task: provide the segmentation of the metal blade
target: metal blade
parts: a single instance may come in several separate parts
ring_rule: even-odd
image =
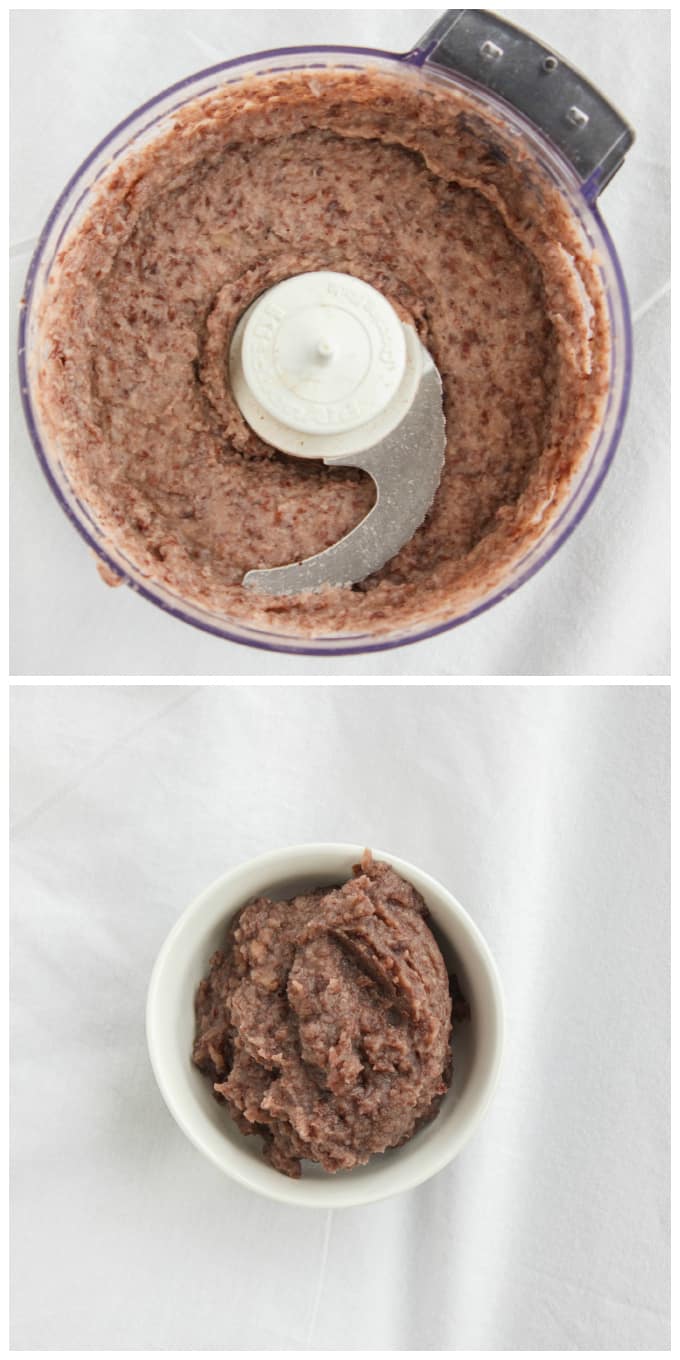
[[[442,405],[442,383],[437,369],[430,363],[424,372],[413,403],[403,421],[373,448],[345,459],[332,459],[332,466],[352,466],[368,472],[377,486],[376,502],[366,517],[341,540],[322,552],[301,562],[270,569],[249,571],[243,579],[244,586],[268,595],[291,595],[328,586],[346,586],[361,581],[382,567],[409,541],[429,510],[440,481],[445,449],[445,423]]]

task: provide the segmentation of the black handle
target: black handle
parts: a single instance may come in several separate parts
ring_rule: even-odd
[[[621,164],[633,141],[634,133],[612,105],[575,69],[534,37],[487,10],[448,10],[431,27],[417,45],[425,61],[457,72],[502,97],[526,117],[569,159],[592,200],[605,187]]]

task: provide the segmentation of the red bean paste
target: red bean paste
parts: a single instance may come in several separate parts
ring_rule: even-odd
[[[424,900],[389,864],[374,861],[367,851],[352,880],[335,889],[320,888],[281,902],[259,897],[239,911],[196,994],[196,1036],[192,1058],[243,1133],[262,1135],[266,1160],[284,1175],[299,1177],[303,1158],[335,1173],[367,1162],[375,1154],[401,1145],[437,1113],[451,1077],[452,995],[456,1021],[468,1012],[455,982],[451,990],[443,957],[427,921]]]
[[[80,499],[88,506],[120,567],[223,620],[294,635],[383,634],[448,618],[504,580],[558,512],[598,426],[608,381],[609,339],[599,275],[564,199],[519,138],[512,138],[470,99],[405,71],[400,79],[377,68],[366,72],[331,70],[254,78],[185,105],[154,141],[115,162],[54,262],[42,316],[38,389],[42,420]],[[299,561],[335,543],[364,517],[373,503],[374,485],[366,473],[277,454],[250,430],[234,401],[228,375],[229,345],[237,319],[260,293],[290,275],[323,268],[353,274],[377,288],[416,330],[442,373],[447,434],[445,468],[431,510],[410,541],[386,566],[358,585],[282,597],[263,596],[241,585],[246,571]]]

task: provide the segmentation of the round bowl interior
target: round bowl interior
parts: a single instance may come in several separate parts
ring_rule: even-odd
[[[22,398],[29,431],[47,480],[66,514],[103,563],[133,589],[175,617],[225,639],[267,650],[307,655],[339,655],[372,652],[416,642],[462,624],[511,594],[542,567],[579,523],[600,486],[615,452],[627,406],[631,367],[631,333],[628,303],[620,267],[611,239],[593,203],[594,188],[580,184],[572,168],[519,113],[462,78],[428,65],[423,52],[392,54],[355,48],[285,49],[227,61],[178,83],[139,108],[94,149],[66,186],[45,225],[28,272],[19,326],[19,363]],[[438,618],[375,635],[359,633],[311,637],[247,626],[178,596],[161,583],[147,578],[101,529],[89,507],[76,496],[59,452],[43,434],[36,393],[36,378],[41,359],[38,335],[41,306],[52,265],[65,239],[87,213],[93,193],[121,156],[150,142],[163,133],[177,109],[222,87],[275,71],[315,70],[321,67],[400,70],[404,79],[459,86],[482,107],[502,115],[511,136],[519,136],[542,170],[564,194],[586,246],[597,260],[608,311],[611,340],[611,365],[609,393],[603,417],[558,514],[548,520],[540,537],[511,565],[503,579],[444,619]]]
[[[147,1003],[147,1037],[153,1071],[168,1108],[186,1135],[216,1166],[242,1184],[277,1201],[312,1207],[340,1207],[371,1202],[413,1187],[442,1169],[461,1150],[484,1112],[495,1086],[502,1052],[503,1012],[500,985],[495,965],[483,937],[455,898],[429,875],[387,852],[374,850],[374,857],[388,862],[423,894],[447,965],[455,971],[471,1008],[471,1019],[454,1030],[454,1078],[436,1119],[400,1148],[373,1158],[368,1165],[332,1175],[306,1161],[301,1179],[291,1180],[264,1163],[260,1138],[241,1134],[222,1105],[213,1098],[210,1084],[192,1064],[195,991],[208,966],[211,954],[223,941],[229,920],[250,898],[263,893],[283,900],[309,887],[337,885],[349,879],[364,850],[363,846],[342,844],[293,847],[267,854],[231,871],[207,888],[183,913],[163,945],[152,974]]]

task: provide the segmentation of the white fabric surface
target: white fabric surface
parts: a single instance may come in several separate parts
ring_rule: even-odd
[[[659,1349],[667,1347],[667,689],[446,687],[24,688],[13,690],[14,915],[13,920],[13,1344],[16,1349]],[[152,1079],[144,1039],[145,992],[153,960],[173,921],[196,892],[230,866],[273,847],[310,840],[346,840],[378,845],[418,863],[452,888],[483,929],[498,961],[506,995],[508,1039],[500,1088],[483,1125],[458,1160],[424,1187],[383,1204],[328,1214],[273,1205],[230,1182],[191,1148],[168,1114]]]
[[[621,255],[635,319],[636,365],[632,407],[616,462],[594,507],[569,543],[539,575],[512,598],[463,628],[418,646],[358,659],[312,660],[266,654],[216,640],[171,619],[126,590],[106,592],[86,550],[52,498],[33,455],[15,391],[13,401],[13,604],[12,669],[14,674],[387,674],[667,674],[668,429],[669,149],[669,10],[508,10],[514,20],[551,42],[608,94],[637,128],[638,142],[603,198],[604,214]],[[13,200],[13,285],[17,306],[32,248],[45,218],[64,183],[92,146],[125,114],[171,82],[225,57],[278,45],[341,41],[406,51],[437,14],[437,10],[252,10],[15,11],[12,16]]]

